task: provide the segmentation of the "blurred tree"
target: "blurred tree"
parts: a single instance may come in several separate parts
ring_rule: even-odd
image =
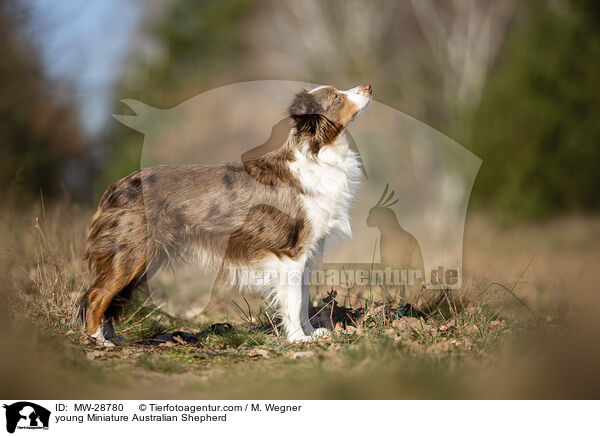
[[[596,169],[600,158],[600,124],[598,120],[600,89],[597,82],[600,75],[600,14],[597,2],[585,0],[546,2],[529,2],[508,40],[504,54],[484,90],[480,106],[465,117],[467,129],[460,134],[462,142],[484,160],[472,195],[477,203],[504,219],[518,217],[535,218],[575,211],[594,211],[599,209],[600,172]]]
[[[18,203],[40,195],[40,190],[49,195],[56,194],[63,185],[66,168],[83,154],[85,143],[70,102],[62,101],[51,91],[51,85],[44,76],[39,60],[39,55],[22,33],[27,21],[26,10],[17,3],[0,0],[0,51],[2,55],[0,66],[0,134],[1,157],[0,162],[0,192],[5,201],[7,194]]]
[[[282,78],[333,84],[339,87],[351,87],[359,83],[369,82],[374,86],[376,99],[411,114],[438,129],[443,131],[454,115],[457,106],[476,105],[489,67],[493,64],[502,45],[509,23],[517,5],[516,0],[493,1],[489,0],[417,0],[404,2],[385,0],[305,0],[300,2],[291,0],[266,0],[266,5],[258,16],[248,40],[255,58],[260,59],[254,68],[264,76]]]
[[[516,0],[491,1],[473,0],[456,0],[450,1],[428,0],[411,0],[415,16],[425,38],[429,44],[435,60],[435,69],[442,78],[442,92],[446,107],[452,112],[476,106],[479,101],[488,70],[495,61],[505,39],[506,33],[517,7]]]
[[[253,6],[250,0],[234,0],[225,2],[217,0],[174,0],[166,4],[156,3],[154,11],[149,11],[147,23],[137,45],[133,49],[130,65],[126,66],[122,80],[115,93],[118,98],[133,98],[156,107],[165,108],[173,106],[197,94],[240,77],[239,65],[244,46],[242,34],[244,21]],[[112,147],[96,190],[99,197],[109,184],[139,168],[142,142],[142,136],[126,127],[115,124],[115,128],[109,141]],[[123,113],[128,110],[119,104],[114,113]]]

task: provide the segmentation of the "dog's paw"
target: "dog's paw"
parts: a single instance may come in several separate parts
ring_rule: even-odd
[[[316,339],[325,338],[331,336],[331,332],[327,329],[323,328],[318,328],[311,334],[310,338],[314,340]]]
[[[298,343],[315,341],[324,338],[328,337],[331,335],[330,331],[324,328],[318,328],[313,331],[311,335],[295,335],[287,338],[288,342],[293,343]]]
[[[112,336],[105,336],[105,339],[114,343],[120,344],[123,343],[128,342],[128,339],[122,336],[116,334]]]
[[[108,348],[114,348],[115,346],[115,344],[109,340],[108,340],[103,337],[99,337],[101,338],[95,338],[96,345],[101,347]]]
[[[299,343],[308,342],[312,340],[313,340],[312,336],[302,335],[293,335],[295,336],[288,337],[287,340],[290,343]]]
[[[95,332],[91,335],[90,336],[95,342],[97,346],[108,348],[112,348],[115,347],[115,344],[109,340],[105,338],[100,327],[98,327]]]
[[[129,341],[125,337],[118,335],[115,333],[113,325],[112,320],[104,320],[102,326],[102,335],[104,339],[110,341],[114,343],[123,343]]]

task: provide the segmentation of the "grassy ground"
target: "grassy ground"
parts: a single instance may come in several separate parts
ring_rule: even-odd
[[[225,334],[208,334],[196,344],[170,343],[159,346],[124,345],[111,350],[99,349],[70,324],[77,300],[91,280],[81,256],[91,212],[70,205],[45,210],[39,205],[30,212],[3,212],[0,239],[6,243],[0,280],[4,294],[0,317],[2,327],[0,371],[4,397],[203,398],[466,398],[583,397],[596,396],[598,385],[594,379],[597,357],[594,286],[594,270],[600,258],[597,242],[600,234],[600,219],[571,217],[535,226],[523,225],[509,229],[494,228],[479,216],[467,222],[465,241],[465,285],[462,291],[443,294],[426,318],[391,318],[385,306],[374,300],[363,303],[367,314],[357,323],[335,329],[330,338],[307,344],[288,344],[276,334],[255,331],[259,318],[237,307],[246,307],[241,297],[227,295],[209,306],[208,315],[193,322],[178,321],[148,306],[129,314],[116,329],[130,339],[148,337],[160,331],[201,331],[214,322],[231,322],[236,330]],[[254,302],[249,310],[256,314],[260,302]]]

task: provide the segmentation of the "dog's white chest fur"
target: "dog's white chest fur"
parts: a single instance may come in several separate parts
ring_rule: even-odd
[[[360,181],[361,173],[360,162],[357,154],[350,149],[346,136],[342,133],[335,142],[321,149],[314,159],[299,151],[296,159],[290,166],[292,172],[300,182],[306,194],[300,196],[311,226],[314,230],[316,241],[332,233],[337,233],[351,238],[352,234],[349,218],[349,210],[352,199]]]

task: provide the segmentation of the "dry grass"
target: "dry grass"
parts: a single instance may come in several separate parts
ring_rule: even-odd
[[[542,225],[500,230],[489,226],[481,217],[468,223],[465,241],[465,275],[471,278],[461,292],[445,292],[427,312],[427,318],[397,318],[391,315],[390,306],[372,300],[364,302],[365,316],[345,327],[338,325],[329,338],[311,344],[289,345],[276,334],[256,331],[255,326],[273,319],[257,299],[248,303],[240,296],[224,295],[202,322],[183,322],[164,313],[140,296],[140,304],[117,328],[129,338],[149,337],[161,331],[201,331],[211,322],[232,322],[237,330],[224,335],[207,334],[196,345],[171,343],[160,347],[123,346],[111,351],[98,349],[70,324],[77,300],[90,280],[82,259],[83,245],[91,212],[70,205],[45,209],[40,205],[29,213],[4,212],[0,230],[6,249],[0,274],[7,304],[0,313],[5,331],[2,347],[11,351],[2,361],[2,374],[12,374],[15,368],[44,375],[42,380],[35,376],[16,384],[9,379],[2,382],[13,396],[93,396],[193,398],[269,397],[332,398],[448,398],[537,396],[562,396],[571,392],[558,385],[554,390],[542,382],[566,365],[560,358],[550,361],[547,354],[564,356],[567,345],[588,362],[594,362],[595,352],[573,340],[574,332],[584,345],[592,336],[583,307],[591,308],[585,291],[590,279],[584,266],[596,264],[600,253],[590,237],[600,235],[600,223],[597,219],[575,218]],[[591,385],[589,378],[578,392],[584,396]]]
[[[30,214],[5,211],[2,215],[1,237],[6,245],[5,257],[2,261],[3,269],[2,274],[3,286],[7,291],[10,312],[30,324],[59,333],[65,333],[75,309],[77,297],[83,292],[88,279],[82,257],[85,234],[86,218],[84,213],[73,205],[67,208],[54,208],[48,214],[42,202]]]

